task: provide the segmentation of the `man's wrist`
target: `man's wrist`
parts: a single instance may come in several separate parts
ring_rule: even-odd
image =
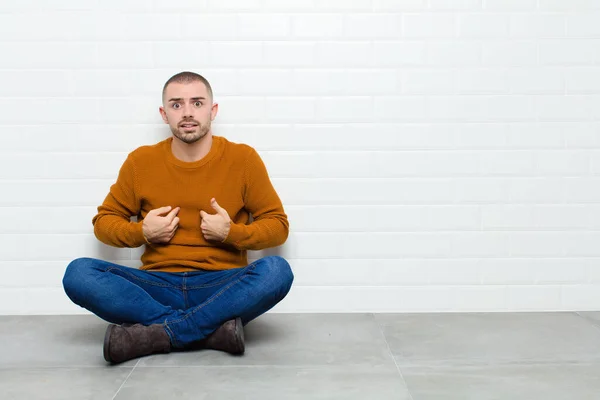
[[[232,223],[228,222],[225,227],[224,232],[222,236],[221,242],[222,241],[223,243],[228,236],[231,229],[231,224]]]
[[[147,245],[148,244],[152,244],[149,239],[148,239],[143,231],[142,230],[142,235]]]

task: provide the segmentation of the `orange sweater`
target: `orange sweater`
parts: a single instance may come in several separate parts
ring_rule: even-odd
[[[185,162],[178,159],[172,154],[171,147],[172,137],[153,145],[140,147],[130,153],[120,169],[118,178],[92,221],[96,237],[105,244],[117,247],[136,247],[146,245],[141,261],[143,270],[180,272],[198,269],[219,270],[247,266],[247,250],[258,250],[283,244],[288,236],[289,224],[281,202],[269,178],[266,168],[257,152],[250,146],[231,142],[224,138],[215,135],[209,153],[199,161]],[[142,232],[143,219],[150,211],[164,206],[179,207],[179,227],[170,242],[165,244],[153,244],[146,242]],[[231,227],[227,238],[221,243],[204,239],[200,226],[201,220],[199,212],[203,210],[210,214],[216,213],[209,203],[212,197],[227,211],[231,219]],[[130,221],[132,216],[137,216],[137,222]],[[254,221],[248,224],[250,213]]]

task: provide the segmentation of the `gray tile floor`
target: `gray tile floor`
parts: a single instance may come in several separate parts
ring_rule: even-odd
[[[262,399],[316,399],[429,400],[438,399],[477,400],[508,399],[513,400],[600,399],[600,312],[577,313],[380,314],[266,314],[246,326],[247,351],[244,356],[233,356],[216,351],[204,350],[150,356],[115,366],[108,365],[102,358],[102,344],[106,323],[93,316],[0,316],[0,399],[129,399]]]

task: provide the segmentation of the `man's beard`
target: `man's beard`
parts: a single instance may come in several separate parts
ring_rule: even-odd
[[[171,130],[174,136],[185,143],[190,144],[194,143],[203,138],[209,131],[211,126],[211,122],[209,121],[204,125],[198,123],[198,127],[194,132],[188,133],[184,133],[180,131],[180,127],[172,128],[171,126]]]

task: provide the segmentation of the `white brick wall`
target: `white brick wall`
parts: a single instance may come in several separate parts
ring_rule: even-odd
[[[214,133],[254,146],[260,152],[288,211],[293,231],[284,247],[251,254],[253,259],[269,253],[288,257],[297,276],[290,296],[274,310],[304,312],[600,310],[600,1],[592,0],[258,0],[131,1],[29,0],[0,3],[0,244],[0,314],[85,313],[69,302],[60,284],[67,262],[81,256],[99,257],[137,268],[141,249],[117,249],[102,245],[93,237],[91,220],[128,152],[141,145],[157,142],[170,134],[157,113],[163,82],[179,70],[195,70],[211,80],[220,109]]]

